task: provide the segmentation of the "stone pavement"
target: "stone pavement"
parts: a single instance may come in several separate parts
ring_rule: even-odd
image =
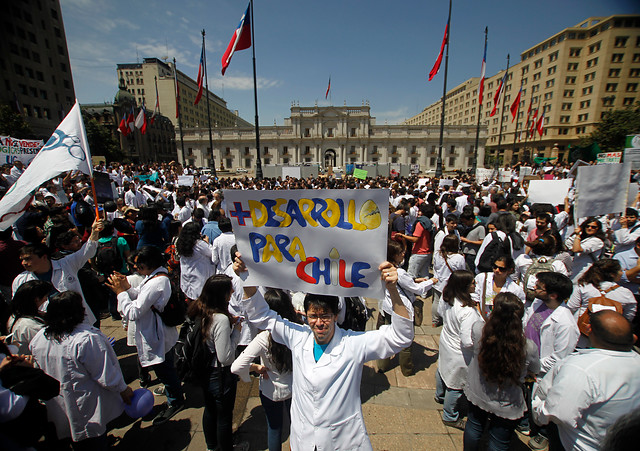
[[[441,421],[441,406],[434,401],[439,336],[440,328],[435,329],[430,326],[430,313],[431,301],[427,300],[424,307],[426,325],[414,328],[416,335],[412,351],[416,373],[410,377],[403,376],[396,362],[392,369],[383,374],[378,373],[374,362],[368,362],[364,368],[361,387],[364,419],[374,450],[463,450],[463,432],[456,429],[445,427]],[[200,388],[185,385],[186,408],[163,426],[157,428],[152,425],[153,413],[143,419],[133,420],[124,415],[114,422],[113,428],[108,434],[113,437],[113,448],[121,450],[147,449],[172,451],[181,450],[197,451],[206,450],[202,425],[203,402]],[[248,441],[252,450],[267,450],[266,420],[260,403],[257,379],[253,377],[250,383],[239,382],[234,413],[235,442]],[[119,357],[125,378],[132,388],[139,388],[137,372],[135,348],[126,346],[126,335],[119,322],[105,319],[101,328],[104,333],[116,338],[115,350]],[[525,445],[527,438],[519,436],[512,442],[512,449],[522,451],[530,449]],[[165,396],[155,396],[156,407],[166,401]],[[370,319],[367,325],[368,330],[375,327],[374,319]],[[377,300],[370,300],[368,305],[377,309]],[[289,449],[288,438],[282,449]]]

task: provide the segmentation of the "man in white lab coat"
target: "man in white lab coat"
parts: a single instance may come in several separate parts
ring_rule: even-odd
[[[565,449],[599,450],[607,430],[619,417],[640,408],[640,357],[632,349],[634,341],[630,323],[620,314],[614,311],[606,310],[591,315],[591,332],[589,336],[592,348],[579,350],[559,363],[544,377],[535,390],[532,403],[534,419],[541,424],[551,421],[557,424],[561,442]]]
[[[363,365],[367,361],[389,357],[410,345],[414,337],[413,318],[401,300],[396,287],[397,271],[390,263],[386,262],[379,267],[392,300],[393,308],[391,325],[370,332],[355,332],[337,327],[338,297],[308,294],[305,299],[305,309],[309,325],[295,324],[281,318],[269,308],[259,291],[254,287],[245,287],[246,309],[248,320],[260,329],[266,329],[270,331],[274,340],[290,348],[293,356],[293,374],[291,420],[291,448],[297,450],[319,451],[348,450],[373,450],[367,435],[361,408],[360,389]],[[241,276],[244,265],[237,258],[234,264]]]

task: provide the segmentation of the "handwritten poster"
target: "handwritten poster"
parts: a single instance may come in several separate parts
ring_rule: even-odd
[[[386,259],[389,190],[303,190],[281,191],[224,190],[224,195],[238,248],[249,271],[248,285],[275,287],[310,293],[344,296],[366,296],[381,299],[384,295],[384,286],[377,266]]]

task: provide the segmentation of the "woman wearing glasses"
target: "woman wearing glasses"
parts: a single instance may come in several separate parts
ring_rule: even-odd
[[[499,292],[509,292],[514,294],[524,303],[526,299],[524,291],[511,277],[515,270],[515,261],[509,256],[499,256],[492,265],[492,272],[484,272],[475,276],[476,286],[473,298],[478,304],[484,317],[488,316],[493,309],[494,299]]]
[[[577,284],[579,279],[594,262],[600,258],[603,250],[605,237],[602,224],[596,217],[588,217],[580,226],[575,229],[575,233],[566,240],[565,244],[567,248],[572,251],[574,255],[572,271],[570,276],[573,283]]]

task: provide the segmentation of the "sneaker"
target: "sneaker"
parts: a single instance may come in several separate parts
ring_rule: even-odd
[[[165,386],[159,386],[153,390],[153,394],[156,396],[161,396],[165,395]]]
[[[161,425],[165,423],[174,416],[178,413],[184,409],[184,404],[182,403],[171,406],[169,406],[163,410],[155,417],[153,421],[153,425]]]
[[[458,429],[464,431],[466,423],[467,422],[463,419],[459,418],[458,420],[454,421],[448,421],[442,420],[444,425],[450,427]]]
[[[443,404],[444,402],[444,400],[436,395],[434,395],[434,401],[439,404]]]
[[[536,450],[541,450],[545,449],[548,445],[548,439],[541,435],[537,435],[535,436],[529,440],[528,445],[531,449]]]
[[[233,445],[233,451],[249,451],[250,447],[249,443],[245,441],[246,442],[240,442],[236,444]]]
[[[530,436],[530,432],[531,433],[529,425],[518,425],[516,429],[519,433],[526,436]]]

